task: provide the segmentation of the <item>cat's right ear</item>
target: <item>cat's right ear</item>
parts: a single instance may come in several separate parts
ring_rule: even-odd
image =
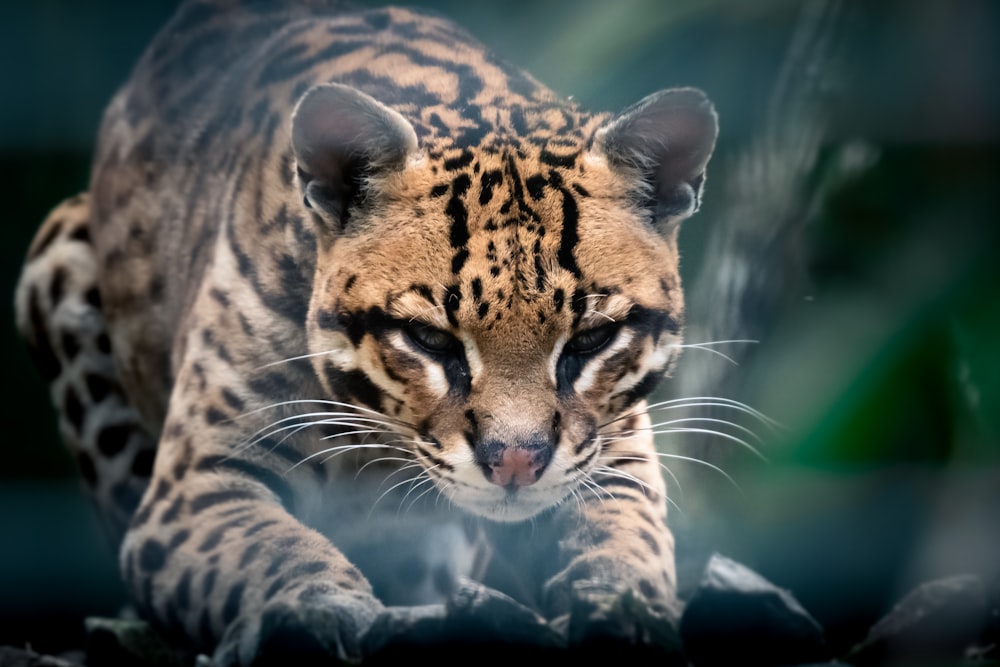
[[[707,163],[713,153],[718,132],[718,119],[712,104],[702,91],[692,88],[679,88],[660,91],[652,94],[612,118],[595,133],[592,150],[602,155],[613,169],[625,171],[641,180],[652,209],[652,220],[658,225],[682,220],[696,212],[699,207]]]
[[[363,199],[365,189],[373,178],[384,172],[402,169],[410,155],[417,151],[417,138],[413,127],[402,115],[355,88],[339,84],[324,84],[313,87],[305,93],[298,103],[292,117],[292,146],[296,161],[298,181],[305,205],[322,218],[332,230],[339,231],[344,227],[351,205]]]

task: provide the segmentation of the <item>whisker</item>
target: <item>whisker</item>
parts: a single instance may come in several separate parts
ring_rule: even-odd
[[[636,476],[626,472],[609,466],[604,465],[602,466],[596,466],[593,470],[593,474],[605,475],[631,481],[637,484],[646,491],[656,495],[657,491],[649,484]]]
[[[405,509],[404,514],[408,513],[417,502],[426,495],[435,490],[435,486],[432,482],[430,486],[414,498]],[[416,485],[409,490],[408,490],[404,497],[400,502],[400,506],[404,502],[407,496],[419,485]],[[420,483],[421,486],[426,481],[434,482],[429,476],[426,480]]]
[[[381,444],[356,444],[352,444],[333,447],[323,449],[308,455],[296,463],[286,470],[286,474],[310,460],[328,454],[332,454],[321,462],[324,463],[334,456],[347,451],[362,449],[395,449],[401,451],[410,451],[397,447],[387,447]]]
[[[327,355],[335,350],[327,350],[324,351],[295,356],[268,363],[253,369],[255,371],[261,370],[286,363],[322,356]]]
[[[439,466],[435,465],[425,469],[419,474],[411,478],[405,479],[393,485],[387,489],[373,502],[372,507],[369,513],[369,517],[379,502],[387,495],[397,488],[408,483],[412,484],[424,477],[424,481],[432,481],[430,475],[430,471]]]
[[[732,409],[752,416],[775,430],[780,430],[784,428],[782,424],[748,405],[737,400],[721,397],[702,396],[674,399],[662,401],[648,405],[643,410],[626,413],[613,418],[599,425],[599,429],[604,428],[614,423],[652,412],[657,411],[698,407],[722,407]]]
[[[677,343],[672,345],[672,347],[679,348],[690,348],[703,350],[717,355],[725,359],[736,366],[740,363],[728,355],[712,348],[713,345],[742,343],[751,344],[759,343],[759,341],[751,339],[732,339],[730,340],[711,341],[699,343]]]
[[[730,482],[736,490],[745,496],[743,489],[739,485],[729,474],[719,467],[709,462],[699,458],[670,453],[658,452],[656,456],[695,463],[705,466],[717,472]]]
[[[641,454],[632,456],[628,455],[622,456],[617,454],[613,456],[603,456],[598,459],[598,461],[605,460],[626,460],[642,462],[648,462],[649,459],[642,455]],[[676,476],[670,469],[661,462],[659,462],[660,467],[667,473],[673,483],[677,488],[679,493],[683,496],[683,490],[678,478]]]
[[[729,440],[736,443],[745,448],[766,463],[770,461],[758,449],[748,442],[738,437],[731,434],[716,430],[687,427],[688,428],[677,428],[659,429],[651,431],[652,435],[664,435],[676,433],[697,433],[713,435]]]
[[[233,421],[255,415],[265,411],[290,406],[307,404],[322,405],[353,410],[355,413],[348,413],[344,416],[348,416],[358,413],[370,415],[383,420],[388,423],[416,431],[413,425],[401,420],[390,417],[377,410],[366,407],[343,402],[325,399],[292,399],[274,403],[251,410],[232,418]]]

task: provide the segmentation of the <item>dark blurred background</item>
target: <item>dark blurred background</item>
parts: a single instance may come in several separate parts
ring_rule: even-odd
[[[728,440],[702,450],[704,438],[694,433],[666,433],[660,442],[664,454],[710,456],[736,483],[704,465],[664,458],[681,482],[672,511],[683,543],[723,551],[792,591],[825,626],[834,644],[847,646],[916,582],[956,573],[976,572],[1000,587],[1000,203],[1000,4],[989,0],[848,2],[831,26],[836,57],[798,68],[818,92],[789,119],[772,102],[798,100],[786,63],[810,3],[786,0],[621,0],[468,2],[439,0],[420,4],[450,15],[503,56],[591,110],[617,110],[662,87],[693,84],[707,91],[717,106],[723,132],[710,170],[704,207],[682,230],[683,272],[689,291],[689,344],[749,336],[759,343],[714,345],[739,362],[739,367],[703,349],[688,348],[663,399],[691,386],[744,402],[784,424],[779,430],[741,419],[759,435],[766,464]],[[103,106],[175,3],[161,0],[38,0],[0,5],[0,180],[6,206],[0,264],[0,291],[11,301],[19,266],[36,226],[54,204],[86,187],[89,156]],[[56,651],[78,639],[82,614],[114,614],[123,600],[113,561],[58,440],[47,392],[27,361],[8,306],[1,333],[5,427],[0,467],[0,641]],[[739,270],[749,277],[744,320],[730,322],[728,301],[715,295],[716,277]],[[799,142],[786,123],[809,123],[815,113],[823,117],[814,153],[781,159]],[[785,168],[785,178],[747,177],[749,171]],[[772,135],[785,147],[776,160],[764,159]],[[685,586],[696,578],[697,567],[682,571]]]

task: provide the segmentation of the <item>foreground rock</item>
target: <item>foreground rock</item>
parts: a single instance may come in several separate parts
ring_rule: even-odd
[[[989,651],[989,646],[978,646],[985,631],[990,627],[991,615],[984,584],[977,575],[959,575],[923,583],[906,596],[893,609],[872,627],[866,639],[851,652],[848,660],[859,667],[914,661],[959,661],[980,649]]]
[[[829,659],[825,645],[823,629],[789,592],[779,588],[745,566],[715,553],[708,561],[700,583],[687,605],[680,623],[680,630],[686,655],[693,665],[797,665]]]

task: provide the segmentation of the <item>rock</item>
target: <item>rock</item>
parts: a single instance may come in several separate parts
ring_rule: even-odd
[[[84,619],[87,635],[87,645],[86,649],[88,665],[140,665],[144,667],[186,667],[188,663],[181,654],[172,647],[146,623],[140,620],[92,617]]]
[[[80,663],[70,661],[47,655],[42,655],[28,649],[21,649],[10,646],[0,646],[0,667],[83,667]]]
[[[391,607],[377,619],[364,638],[365,665],[399,664],[425,658],[438,664],[481,661],[486,654],[492,659],[518,659],[527,656],[537,658],[565,646],[565,639],[534,611],[498,591],[471,581],[463,581],[445,605],[430,605],[422,607]]]
[[[735,664],[742,665],[791,665],[825,661],[828,657],[822,628],[788,591],[779,588],[745,566],[714,553],[706,565],[701,581],[685,609],[679,626],[685,652],[693,665]]]
[[[969,650],[974,648],[988,626],[990,616],[984,584],[977,575],[957,575],[924,583],[909,593],[887,614],[872,627],[866,639],[851,651],[848,660],[859,667],[917,660],[961,660]]]

